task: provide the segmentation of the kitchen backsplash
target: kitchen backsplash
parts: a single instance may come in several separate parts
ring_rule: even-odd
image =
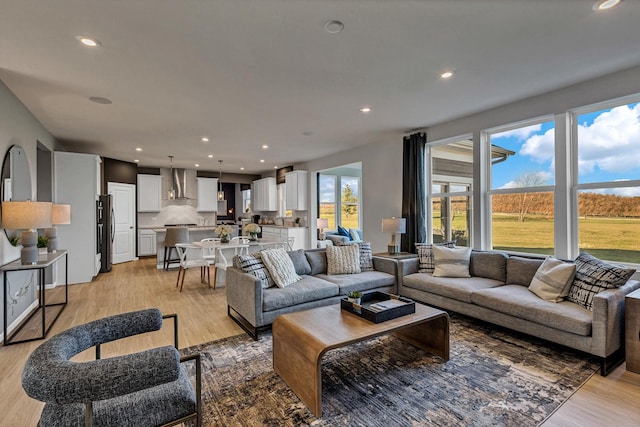
[[[138,227],[161,225],[168,224],[185,224],[208,225],[214,225],[216,222],[216,214],[212,212],[197,212],[195,207],[188,204],[173,204],[162,207],[160,212],[144,212],[138,213]]]

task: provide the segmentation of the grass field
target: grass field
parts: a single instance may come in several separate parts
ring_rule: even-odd
[[[328,227],[329,230],[337,230],[334,210],[334,206],[331,204],[320,204],[320,218],[327,218],[329,226]],[[359,221],[358,214],[357,212],[353,214],[346,217],[343,212],[340,224],[345,228],[361,228]]]

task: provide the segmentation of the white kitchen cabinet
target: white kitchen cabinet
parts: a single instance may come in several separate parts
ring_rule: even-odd
[[[197,177],[197,212],[218,212],[218,207],[217,195],[218,187],[218,178],[209,178]]]
[[[161,208],[162,191],[161,189],[162,177],[159,175],[137,174],[138,186],[138,212],[159,212]]]
[[[156,246],[157,242],[156,233],[152,230],[139,230],[138,237],[138,255],[143,256],[156,255]]]
[[[299,170],[297,171],[293,171],[285,174],[285,180],[286,200],[285,205],[287,210],[307,211],[307,178],[308,172]]]
[[[276,179],[272,177],[268,177],[253,182],[252,202],[254,211],[277,211],[277,190]]]
[[[308,228],[304,227],[282,227],[262,225],[262,238],[285,240],[293,236],[294,240],[292,250],[304,249],[308,249],[307,236]]]

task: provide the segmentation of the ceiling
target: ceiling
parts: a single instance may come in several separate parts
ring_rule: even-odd
[[[71,150],[94,153],[151,167],[167,167],[173,154],[174,166],[218,171],[220,158],[225,172],[264,173],[276,167],[306,161],[370,143],[398,141],[411,129],[418,129],[640,64],[640,0],[625,0],[616,8],[599,13],[591,9],[595,0],[432,0],[428,1],[390,0],[2,0],[0,19],[0,78],[56,138]],[[92,49],[82,46],[75,37],[88,36],[100,40],[101,46]],[[335,35],[324,30],[326,22],[339,19],[345,28]],[[441,71],[455,68],[454,78],[440,80]],[[90,101],[90,97],[105,97],[113,102],[107,105]],[[358,111],[364,105],[373,109],[368,115]]]

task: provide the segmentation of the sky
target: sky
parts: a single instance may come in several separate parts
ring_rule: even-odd
[[[640,179],[640,112],[640,103],[635,103],[578,116],[578,183],[591,183]],[[541,185],[551,185],[555,183],[554,170],[554,122],[548,122],[492,135],[491,143],[516,152],[504,162],[494,165],[492,169],[492,188],[508,188],[519,187],[518,183],[524,175],[537,177],[537,183]],[[640,196],[640,188],[621,188],[605,192],[612,194]]]
[[[337,177],[332,175],[326,175],[322,176],[321,175],[319,192],[320,196],[320,203],[332,203],[336,201],[335,188],[337,180]],[[342,186],[349,185],[353,192],[355,197],[359,197],[358,177],[348,177],[344,176],[341,178]]]

